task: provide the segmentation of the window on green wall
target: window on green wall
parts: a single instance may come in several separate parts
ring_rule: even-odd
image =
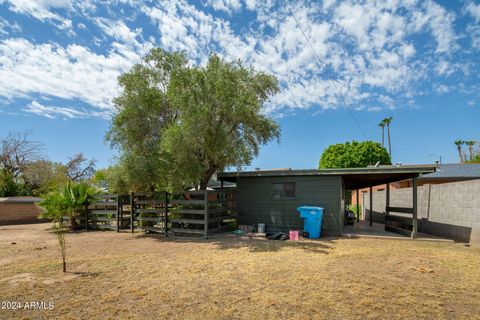
[[[295,182],[272,182],[271,185],[271,199],[273,200],[277,200],[294,199],[295,197]]]

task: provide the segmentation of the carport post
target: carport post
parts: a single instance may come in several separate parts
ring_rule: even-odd
[[[360,213],[359,196],[359,189],[356,189],[356,204],[357,218],[357,222],[359,222]]]
[[[417,179],[416,177],[412,179],[413,201],[413,207],[412,205],[413,211],[412,231],[411,237],[414,239],[417,237],[418,226],[417,215]]]
[[[386,185],[386,202],[385,215],[387,216],[389,215],[390,199],[390,185],[388,182]]]
[[[373,189],[371,185],[369,189],[369,193],[370,199],[369,197],[370,203],[370,208],[369,223],[371,227],[373,224]]]

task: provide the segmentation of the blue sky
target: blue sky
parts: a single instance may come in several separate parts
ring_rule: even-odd
[[[278,121],[283,129],[280,144],[273,142],[263,148],[260,157],[252,163],[251,168],[316,168],[322,150],[330,144],[349,140],[382,139],[378,121],[388,116],[394,117],[391,129],[393,161],[405,163],[430,163],[442,156],[443,162],[458,162],[454,140],[480,140],[480,1],[289,1],[289,6],[307,35],[321,60],[319,64],[283,1],[265,0],[136,1],[122,0],[85,1],[41,0],[0,0],[0,137],[11,131],[29,131],[34,139],[42,141],[50,160],[65,162],[69,156],[79,152],[98,160],[98,168],[113,163],[115,154],[103,140],[114,110],[112,100],[118,93],[117,76],[126,71],[154,46],[172,50],[185,50],[192,64],[203,64],[212,51],[227,59],[239,59],[278,78],[282,89],[265,107],[264,112]],[[342,99],[332,83],[341,91]]]

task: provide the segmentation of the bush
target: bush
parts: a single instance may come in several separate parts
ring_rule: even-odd
[[[379,162],[379,164],[386,165],[391,164],[391,160],[387,150],[378,143],[371,141],[367,141],[361,142],[354,141],[332,145],[331,145],[322,153],[319,165],[319,169],[330,168],[357,168],[366,167],[369,165],[373,165]]]

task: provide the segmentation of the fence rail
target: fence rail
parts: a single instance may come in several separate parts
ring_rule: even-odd
[[[177,194],[172,194],[164,192],[158,193],[148,193],[140,192],[127,195],[107,194],[99,196],[97,201],[85,207],[85,215],[80,218],[80,222],[84,224],[86,230],[93,229],[99,229],[128,230],[132,233],[136,231],[153,232],[176,236],[187,235],[200,235],[206,238],[210,235],[226,230],[231,219],[236,219],[237,215],[236,204],[236,190],[222,190],[220,191],[188,191]]]

